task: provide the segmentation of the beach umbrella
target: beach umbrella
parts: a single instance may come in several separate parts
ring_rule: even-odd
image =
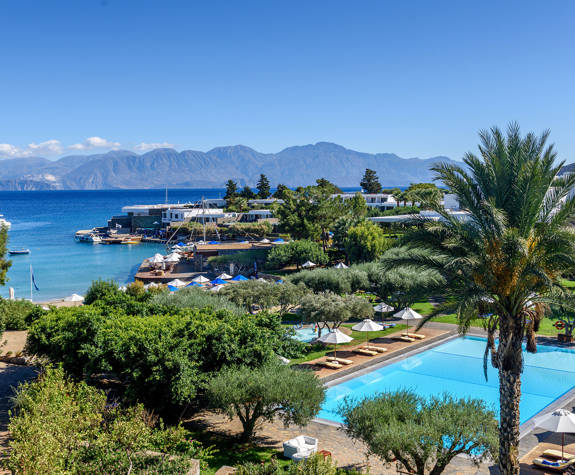
[[[224,280],[228,280],[232,279],[232,276],[226,273],[222,273],[216,278]]]
[[[215,285],[215,286],[210,288],[209,290],[212,292],[217,292],[221,290],[224,286],[223,284],[218,284],[220,285]]]
[[[338,263],[338,264],[334,266],[334,268],[339,269],[347,269],[348,267],[347,265],[342,262]]]
[[[164,259],[164,262],[167,263],[177,263],[179,262],[181,258],[178,254],[174,253],[172,253]]]
[[[353,340],[353,338],[345,334],[338,329],[323,335],[319,340],[321,342],[327,344],[334,344],[334,355],[337,359],[337,344],[348,343]]]
[[[193,282],[189,283],[186,287],[201,287],[199,288],[203,287],[202,284],[201,284],[197,282]]]
[[[273,243],[280,244],[286,243],[285,242],[282,238],[278,238],[274,240]]]
[[[384,313],[389,312],[394,310],[394,307],[391,306],[383,302],[375,306],[374,307],[374,312],[378,312],[382,313],[382,323],[384,319],[383,314]]]
[[[265,238],[261,240],[260,239],[260,243],[270,243],[270,240],[266,238]]]
[[[153,256],[153,257],[149,259],[149,263],[152,264],[160,264],[164,262],[164,257],[160,254],[158,253]]]
[[[202,275],[200,275],[191,280],[193,281],[191,282],[196,282],[201,284],[208,283],[209,281],[209,279]]]
[[[564,451],[565,433],[575,433],[575,414],[565,409],[559,409],[552,412],[536,418],[534,420],[535,425],[540,428],[550,431],[562,434],[562,458],[563,460]]]
[[[400,311],[395,314],[394,313],[394,317],[400,318],[404,320],[406,320],[408,327],[406,333],[406,334],[409,333],[409,323],[411,320],[415,320],[423,318],[422,315],[421,315],[409,307],[406,307]]]
[[[220,242],[218,241],[209,241],[208,244],[213,245],[220,244]]]
[[[387,304],[382,302],[374,307],[374,311],[377,312],[381,312],[381,313],[393,311],[394,309],[393,307]]]
[[[249,279],[244,276],[240,274],[231,279],[231,281],[236,282],[244,281],[248,281]]]
[[[168,286],[179,287],[184,287],[188,284],[187,283],[179,279],[175,279],[167,283]]]
[[[209,282],[213,285],[223,285],[227,284],[227,282],[219,278],[217,278]]]
[[[316,264],[308,260],[303,264],[302,265],[303,268],[311,268],[316,266]]]
[[[361,322],[357,324],[352,327],[353,330],[366,333],[366,344],[368,340],[368,333],[372,331],[379,331],[383,330],[383,326],[377,323],[370,319],[366,319]]]
[[[185,243],[181,242],[178,242],[177,245],[178,246],[182,247],[185,246]]]
[[[85,298],[80,295],[76,294],[72,294],[72,295],[67,297],[63,299],[65,303],[66,302],[83,302]]]
[[[170,285],[168,284],[167,286],[170,292],[173,292],[179,290],[179,288],[175,286]]]
[[[274,283],[279,284],[283,284],[284,281],[281,279],[279,279]]]

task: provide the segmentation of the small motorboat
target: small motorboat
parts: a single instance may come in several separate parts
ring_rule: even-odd
[[[25,248],[18,248],[16,249],[7,250],[10,255],[21,255],[30,254],[31,252],[29,249]]]

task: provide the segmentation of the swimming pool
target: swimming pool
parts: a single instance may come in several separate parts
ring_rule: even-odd
[[[299,341],[308,343],[317,338],[317,331],[314,330],[314,328],[301,328],[296,330],[295,329],[295,334],[294,338],[298,340]]]
[[[498,401],[499,395],[497,370],[488,365],[488,381],[485,380],[483,369],[483,356],[486,340],[482,338],[472,337],[460,337],[420,353],[328,388],[319,418],[337,422],[343,422],[336,411],[343,399],[347,396],[359,399],[383,391],[410,389],[423,396],[439,395],[446,392],[458,397],[472,397],[482,399],[498,413]],[[575,386],[575,350],[571,350],[547,345],[538,345],[538,353],[531,354],[524,351],[524,371],[522,381],[522,396],[520,406],[522,424]]]

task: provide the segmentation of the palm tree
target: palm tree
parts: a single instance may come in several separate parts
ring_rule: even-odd
[[[531,133],[522,138],[518,124],[512,123],[505,134],[498,128],[480,132],[479,157],[469,152],[464,158],[465,167],[443,163],[433,168],[436,175],[458,198],[462,208],[469,211],[469,219],[463,222],[451,216],[436,204],[433,208],[444,218],[438,222],[423,222],[420,228],[405,236],[403,245],[387,252],[382,259],[384,268],[404,266],[414,269],[433,269],[441,273],[445,284],[442,292],[447,299],[427,320],[438,313],[449,311],[457,313],[460,331],[464,333],[479,314],[491,314],[486,323],[488,338],[484,360],[485,378],[489,356],[499,375],[500,403],[499,467],[502,474],[519,474],[518,455],[522,361],[522,340],[527,338],[527,351],[537,352],[535,333],[549,303],[563,302],[561,276],[575,270],[575,235],[568,222],[575,215],[575,200],[568,194],[575,184],[575,175],[558,177],[564,162],[557,163],[553,145],[546,146],[549,131],[538,137]],[[500,339],[495,345],[495,334],[498,330]]]

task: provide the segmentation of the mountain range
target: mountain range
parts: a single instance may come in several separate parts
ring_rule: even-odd
[[[242,145],[215,148],[207,152],[187,150],[179,152],[173,149],[161,148],[140,155],[130,151],[113,151],[103,154],[66,156],[54,161],[39,157],[29,157],[0,160],[0,190],[115,189],[180,188],[222,187],[229,178],[236,180],[240,186],[255,185],[261,173],[266,174],[273,186],[282,183],[288,186],[303,186],[315,183],[316,179],[323,177],[342,187],[357,187],[366,168],[375,169],[384,186],[402,186],[417,182],[430,182],[434,178],[430,167],[439,162],[455,162],[443,156],[424,159],[418,158],[403,158],[391,153],[370,154],[354,151],[332,143],[320,142],[315,144],[289,147],[276,154],[261,153]]]

